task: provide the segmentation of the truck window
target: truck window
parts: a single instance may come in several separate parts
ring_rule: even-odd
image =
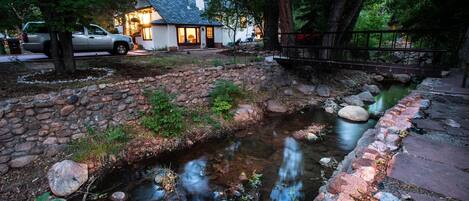
[[[24,30],[27,33],[48,33],[48,31],[47,27],[45,23],[28,23]]]
[[[107,35],[107,33],[103,30],[101,28],[94,26],[89,26],[88,29],[88,35]]]

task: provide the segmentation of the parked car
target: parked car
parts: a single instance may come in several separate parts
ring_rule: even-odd
[[[77,25],[72,33],[72,39],[73,47],[75,52],[84,52],[107,51],[113,54],[122,55],[126,55],[129,50],[133,48],[134,45],[132,41],[131,37],[120,34],[111,34],[104,29],[97,25],[93,24],[87,26]],[[27,51],[44,53],[50,57],[50,38],[46,24],[43,22],[28,22],[23,29],[23,48]]]

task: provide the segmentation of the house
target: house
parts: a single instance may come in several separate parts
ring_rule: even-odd
[[[232,39],[232,33],[219,22],[207,19],[201,16],[206,6],[205,0],[138,0],[134,11],[126,14],[124,22],[117,28],[120,33],[131,36],[136,44],[148,50],[155,50],[159,49],[170,50],[201,48],[219,48],[229,43]],[[244,40],[252,35],[254,28],[244,28],[237,32],[237,39]]]

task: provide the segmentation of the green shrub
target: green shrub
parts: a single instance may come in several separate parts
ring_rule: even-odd
[[[215,84],[215,86],[213,90],[212,90],[210,94],[212,111],[216,114],[218,115],[222,115],[225,119],[229,118],[231,116],[230,111],[233,107],[237,98],[239,98],[243,96],[243,94],[240,88],[232,82],[231,81],[223,80],[218,80]]]
[[[72,142],[70,148],[73,155],[74,160],[81,161],[86,160],[92,158],[102,158],[108,155],[113,154],[117,154],[120,150],[131,138],[125,131],[121,125],[116,127],[111,127],[107,129],[101,133],[95,133],[94,129],[87,129],[90,131],[87,136]]]
[[[150,95],[149,100],[150,104],[152,107],[149,115],[142,118],[141,123],[143,126],[153,131],[153,132],[158,133],[165,137],[177,136],[182,132],[183,128],[184,116],[183,114],[184,110],[172,102],[174,97],[167,93],[162,90],[158,90]]]

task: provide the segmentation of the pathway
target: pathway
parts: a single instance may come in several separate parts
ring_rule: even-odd
[[[449,200],[456,200],[469,201],[469,88],[460,88],[461,73],[453,72],[449,77],[438,79],[427,79],[418,87],[417,92],[421,94],[424,99],[421,106],[420,117],[413,120],[414,128],[410,135],[403,140],[402,149],[393,158],[388,166],[387,177],[379,186],[380,191],[389,192],[402,198],[411,198],[416,201]]]
[[[20,62],[28,61],[45,60],[49,59],[45,54],[39,53],[32,53],[30,54],[10,55],[1,55],[0,58],[0,63],[11,62],[22,61]],[[77,57],[85,57],[104,56],[111,56],[111,54],[107,52],[81,52],[79,53],[75,53],[74,56]],[[129,51],[127,55],[131,56],[135,56],[148,55],[149,53],[148,51],[140,50],[135,50],[133,51]]]

